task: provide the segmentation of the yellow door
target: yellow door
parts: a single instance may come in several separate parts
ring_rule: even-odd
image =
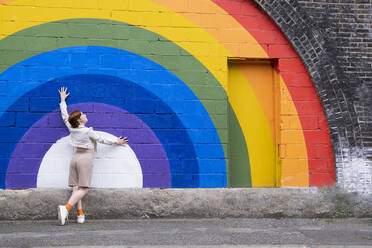
[[[242,133],[236,132],[237,128],[231,125],[231,120],[229,127],[229,143],[230,151],[229,174],[230,185],[233,187],[277,187],[278,167],[279,160],[277,154],[277,135],[279,131],[278,127],[279,87],[276,81],[276,75],[271,61],[260,61],[230,60],[228,70],[228,96],[232,108],[229,115],[229,119],[235,118],[236,113],[239,112],[239,116],[244,116],[239,120],[240,128],[245,132],[245,137],[239,137]],[[248,153],[249,159],[241,154]],[[245,141],[246,147],[242,144],[242,140]]]

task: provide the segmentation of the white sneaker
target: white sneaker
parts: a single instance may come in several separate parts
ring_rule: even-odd
[[[85,221],[85,215],[78,215],[77,218],[77,223],[83,224]]]
[[[69,213],[64,205],[60,205],[60,207],[59,205],[57,209],[58,211],[58,217],[59,223],[60,225],[64,225],[66,221],[67,219],[68,221],[68,215]]]

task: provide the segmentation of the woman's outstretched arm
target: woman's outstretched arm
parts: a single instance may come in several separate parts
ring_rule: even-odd
[[[58,92],[59,92],[61,100],[60,105],[60,107],[62,118],[66,126],[70,129],[71,127],[70,123],[68,122],[68,118],[69,116],[67,110],[67,105],[65,101],[65,100],[69,95],[71,93],[66,94],[67,88],[62,87]]]
[[[90,129],[88,133],[90,139],[99,143],[107,144],[112,145],[124,145],[128,143],[127,137],[122,138],[122,136],[118,137],[116,141],[111,139],[108,139],[105,137],[99,132],[94,131],[93,128],[88,128]]]

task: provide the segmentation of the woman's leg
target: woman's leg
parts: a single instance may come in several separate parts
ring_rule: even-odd
[[[80,199],[75,206],[76,210],[82,209],[82,203],[81,199]],[[73,192],[77,191],[79,187],[78,186],[74,186],[73,188]]]
[[[72,194],[68,202],[65,206],[62,205],[58,206],[57,210],[58,212],[58,218],[60,225],[64,225],[66,220],[68,219],[69,211],[71,210],[72,206],[76,206],[75,205],[79,206],[79,201],[81,205],[81,200],[88,192],[89,188],[85,187],[77,187],[79,188],[73,190]],[[81,221],[83,222],[79,222],[79,215],[78,218],[78,222],[83,224],[84,220]]]
[[[68,202],[71,206],[73,206],[79,202],[88,192],[89,188],[85,187],[78,187],[78,189],[74,191],[73,192]]]

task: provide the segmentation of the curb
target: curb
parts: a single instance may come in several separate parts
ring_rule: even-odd
[[[345,193],[336,188],[319,188],[311,187],[309,188],[237,188],[215,189],[90,189],[89,193],[83,200],[83,207],[86,214],[92,219],[120,219],[143,218],[351,218],[372,218],[372,202],[370,198],[356,193]],[[66,203],[71,192],[71,189],[28,189],[26,190],[0,190],[0,220],[29,220],[56,219],[56,206]],[[74,215],[75,211],[70,214]]]

